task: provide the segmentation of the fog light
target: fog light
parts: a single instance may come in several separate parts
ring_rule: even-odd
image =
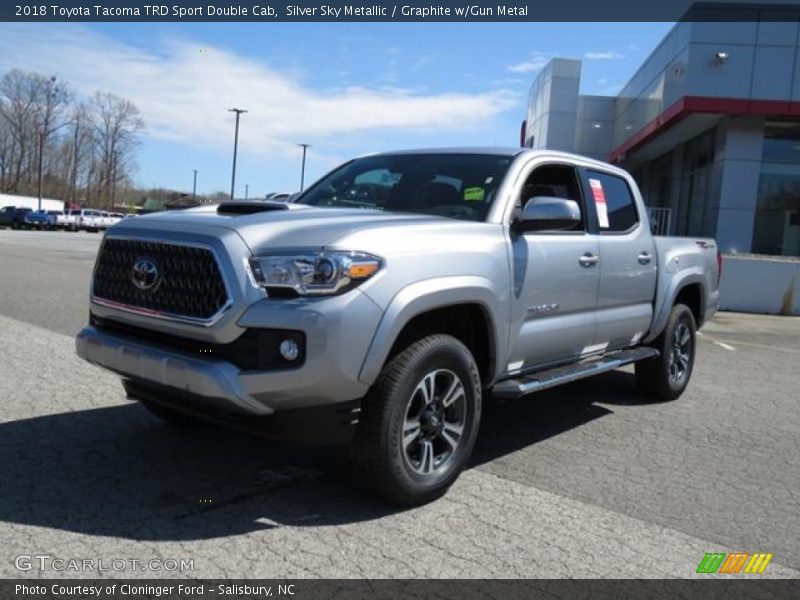
[[[280,343],[279,350],[281,355],[285,360],[289,361],[293,361],[297,359],[300,353],[300,350],[298,345],[294,340],[290,339],[285,339]]]

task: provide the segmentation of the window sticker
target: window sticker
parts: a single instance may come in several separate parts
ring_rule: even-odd
[[[589,182],[594,200],[599,223],[599,227],[607,229],[610,227],[606,200],[602,184],[598,179],[589,178]]]
[[[478,187],[470,187],[464,189],[464,201],[477,201],[479,202],[484,200],[485,192],[484,188]]]

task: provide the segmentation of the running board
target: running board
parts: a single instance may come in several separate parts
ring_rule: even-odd
[[[656,349],[648,347],[639,347],[618,352],[601,358],[545,370],[524,376],[499,382],[492,390],[493,396],[501,398],[518,398],[545,389],[578,380],[615,369],[642,360],[657,357],[660,353]]]

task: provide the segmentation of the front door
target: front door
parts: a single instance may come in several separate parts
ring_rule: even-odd
[[[512,340],[515,330],[517,334],[507,370],[514,373],[575,358],[591,351],[596,329],[595,314],[599,280],[599,250],[597,236],[588,231],[585,208],[577,173],[573,166],[561,164],[543,164],[535,167],[526,179],[518,206],[522,207],[534,197],[557,197],[575,200],[581,208],[582,219],[579,225],[568,231],[541,231],[511,234],[514,288],[513,300],[517,305],[518,322],[512,325]]]

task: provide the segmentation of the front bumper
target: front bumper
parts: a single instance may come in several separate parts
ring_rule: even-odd
[[[76,338],[76,352],[83,359],[131,379],[151,382],[155,384],[224,404],[227,409],[245,414],[268,415],[274,412],[272,408],[256,401],[242,386],[239,377],[240,370],[230,363],[192,358],[182,353],[152,347],[128,338],[104,332],[92,325],[83,329]]]
[[[301,366],[268,370],[242,369],[225,359],[199,355],[184,348],[167,347],[101,327],[88,326],[76,337],[76,351],[81,358],[119,374],[123,378],[155,385],[205,401],[238,414],[270,415],[276,412],[341,404],[364,397],[369,387],[359,379],[359,372],[383,312],[362,292],[354,290],[343,295],[326,298],[283,300],[261,299],[240,312],[235,327],[240,333],[250,328],[302,332],[305,340],[305,354]],[[151,322],[148,326],[167,337],[176,335],[163,324]],[[123,321],[129,316],[104,309],[105,317]],[[203,348],[207,341],[197,339],[197,349]],[[93,304],[92,312],[103,307]],[[179,335],[184,342],[189,336]]]

